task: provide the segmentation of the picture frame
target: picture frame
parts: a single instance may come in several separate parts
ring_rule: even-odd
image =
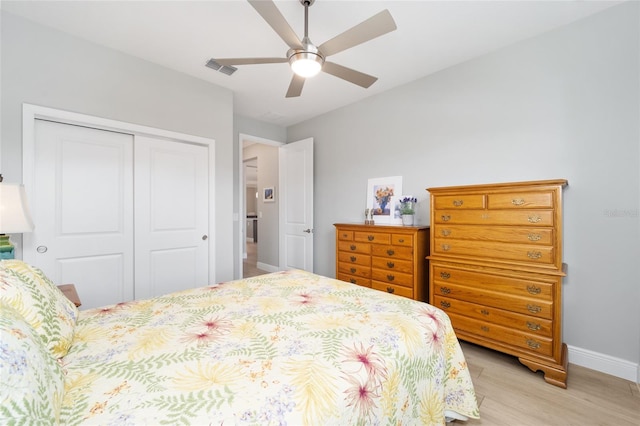
[[[275,191],[274,187],[267,187],[263,188],[263,202],[267,203],[270,202],[275,202]]]
[[[402,224],[402,219],[399,210],[399,200],[402,193],[402,176],[393,176],[389,177],[375,178],[368,179],[367,192],[367,201],[366,208],[373,210],[373,219],[375,223],[384,224]]]

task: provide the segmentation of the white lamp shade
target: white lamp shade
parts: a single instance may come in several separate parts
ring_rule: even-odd
[[[0,234],[31,232],[35,228],[30,215],[24,185],[18,184],[12,184],[0,183]]]

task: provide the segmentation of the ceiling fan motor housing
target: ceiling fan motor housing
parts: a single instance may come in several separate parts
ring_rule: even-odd
[[[302,41],[302,49],[289,49],[287,52],[287,57],[291,67],[295,73],[303,77],[309,77],[315,75],[320,71],[325,60],[324,56],[319,51],[317,47],[311,43],[309,39],[306,36]]]

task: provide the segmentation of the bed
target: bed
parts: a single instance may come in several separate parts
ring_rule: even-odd
[[[0,387],[0,423],[43,424],[157,425],[161,424],[218,425],[348,425],[369,424],[444,425],[446,418],[478,418],[479,413],[469,370],[447,315],[431,305],[302,271],[286,271],[169,294],[165,296],[79,311],[40,270],[17,260],[0,262],[0,333],[0,355],[2,379]]]

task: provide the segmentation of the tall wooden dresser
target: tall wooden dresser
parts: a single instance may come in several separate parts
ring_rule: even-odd
[[[422,301],[427,301],[427,259],[429,244],[429,226],[419,226],[341,224],[336,224],[336,277],[340,280]]]
[[[545,381],[566,389],[567,367],[567,347],[562,341],[562,306],[561,289],[566,267],[562,262],[562,189],[568,183],[565,179],[497,184],[434,188],[428,188],[431,200],[430,281],[429,302],[447,312],[459,338],[513,355],[533,371],[543,371]]]

